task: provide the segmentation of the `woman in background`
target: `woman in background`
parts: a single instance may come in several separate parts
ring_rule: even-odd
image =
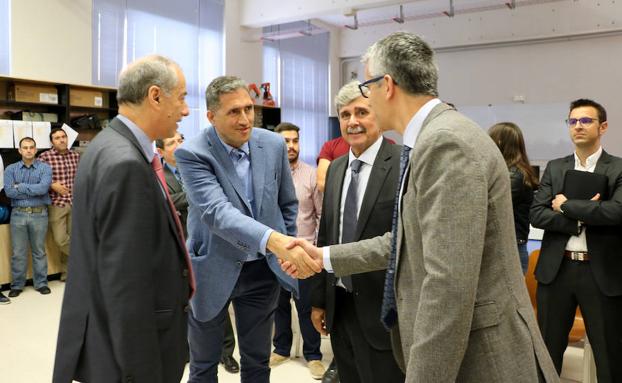
[[[504,158],[510,174],[513,209],[516,235],[521,264],[523,273],[526,273],[528,265],[529,255],[527,251],[527,242],[529,230],[529,212],[533,197],[534,191],[538,186],[538,177],[529,162],[526,152],[523,136],[520,129],[516,124],[509,122],[502,122],[494,125],[489,129],[488,133],[499,148]]]

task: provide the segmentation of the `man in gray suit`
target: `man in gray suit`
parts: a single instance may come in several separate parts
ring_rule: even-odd
[[[339,276],[387,268],[381,320],[391,332],[396,359],[405,371],[407,382],[555,382],[559,379],[540,335],[521,271],[513,226],[510,184],[505,163],[494,143],[480,127],[437,98],[437,70],[433,60],[433,50],[414,34],[397,32],[372,45],[364,57],[366,81],[359,87],[363,96],[368,97],[381,127],[395,130],[404,136],[400,183],[392,233],[364,241],[324,248],[324,252],[298,240],[318,263]]]

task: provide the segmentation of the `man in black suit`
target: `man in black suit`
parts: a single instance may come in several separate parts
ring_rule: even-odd
[[[184,142],[184,137],[178,131],[172,138],[158,139],[155,142],[157,151],[163,160],[163,169],[168,190],[171,198],[180,218],[183,228],[185,237],[187,237],[187,229],[186,225],[188,213],[188,202],[183,186],[183,181],[179,171],[174,153],[178,146]],[[230,317],[227,314],[223,326],[224,335],[223,346],[223,351],[221,361],[226,371],[230,373],[239,373],[239,365],[233,356],[235,345],[235,338]]]
[[[570,111],[567,121],[575,151],[573,155],[551,161],[547,166],[532,206],[530,218],[532,225],[545,230],[540,254],[535,273],[538,282],[537,295],[538,322],[544,339],[558,372],[562,369],[563,355],[568,343],[568,335],[573,325],[577,304],[581,310],[595,358],[599,383],[610,382],[622,382],[622,264],[622,159],[608,154],[601,148],[601,138],[608,128],[606,110],[599,104],[589,99],[580,99],[570,103]],[[568,190],[564,190],[564,178],[567,171],[571,169],[605,175],[608,179],[608,185],[603,194],[597,193],[590,199],[567,199]]]
[[[185,98],[187,93],[184,75],[177,64],[163,56],[148,56],[131,64],[120,73],[118,93],[119,114],[90,144],[79,165],[75,183],[71,253],[60,322],[53,379],[54,383],[70,383],[72,379],[83,382],[180,382],[187,357],[187,322],[188,300],[193,291],[194,280],[184,243],[183,231],[166,190],[161,164],[153,149],[153,141],[174,136],[179,121],[189,113]]]
[[[381,235],[391,230],[394,200],[399,170],[401,146],[391,144],[383,138],[367,99],[361,96],[357,80],[347,84],[340,90],[335,99],[342,135],[351,147],[349,153],[331,162],[327,174],[321,220],[318,235],[318,246],[323,246],[356,241]],[[313,278],[315,283],[312,295],[312,321],[317,330],[323,334],[331,333],[331,342],[338,368],[339,381],[343,383],[403,382],[405,378],[393,356],[389,334],[383,327],[379,319],[386,271],[381,270],[339,278],[324,271]]]

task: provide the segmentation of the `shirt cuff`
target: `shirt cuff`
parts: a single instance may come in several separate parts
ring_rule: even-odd
[[[266,254],[266,248],[268,240],[270,236],[274,230],[272,229],[268,229],[264,234],[261,240],[259,250],[261,254],[265,256]]]
[[[322,247],[323,255],[323,266],[326,271],[332,273],[334,272],[330,260],[330,246],[324,246],[326,247]]]

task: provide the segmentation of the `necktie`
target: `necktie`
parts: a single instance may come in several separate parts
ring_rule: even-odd
[[[392,220],[392,236],[390,257],[385,279],[383,298],[381,310],[381,320],[386,329],[389,330],[394,326],[397,320],[397,311],[394,288],[397,248],[398,214],[400,198],[400,191],[402,182],[409,159],[410,148],[404,144],[400,159],[400,170],[398,186],[397,187]]]
[[[171,198],[166,184],[165,177],[161,162],[159,156],[155,155],[151,163],[153,169],[156,174],[162,188],[166,196],[170,211],[173,216],[176,226],[178,236],[184,250],[184,254],[187,266],[190,286],[190,296],[191,298],[195,290],[195,279],[189,255],[185,244],[185,240],[181,223],[178,215]]]
[[[359,174],[361,167],[363,163],[359,160],[353,160],[350,166],[351,170],[351,180],[347,192],[344,207],[342,229],[342,238],[341,243],[347,243],[355,241],[355,236],[358,218],[358,196]],[[340,279],[348,291],[353,291],[352,279],[351,276],[345,276]]]
[[[256,210],[254,202],[254,197],[252,187],[252,182],[249,182],[250,160],[247,155],[244,151],[240,149],[235,148],[230,151],[230,156],[234,165],[234,167],[243,187],[246,197],[248,202],[251,207],[253,216],[256,216]]]
[[[174,172],[174,174],[178,181],[181,186],[183,187],[183,181],[180,173],[178,169],[176,168]]]

